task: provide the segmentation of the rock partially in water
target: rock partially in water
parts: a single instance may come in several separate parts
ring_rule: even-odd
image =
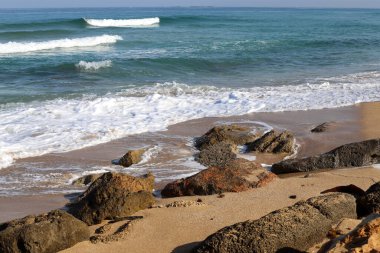
[[[89,186],[89,188],[73,203],[68,205],[70,214],[71,212],[72,214],[89,225],[97,224],[106,219],[114,219],[128,216],[142,209],[148,208],[154,204],[155,200],[152,194],[154,183],[154,177],[152,174],[148,174],[140,178],[121,173],[109,173],[106,173]]]
[[[231,161],[223,167],[211,167],[202,171],[197,174],[190,177],[172,182],[165,186],[161,193],[165,197],[191,196],[196,195],[208,195],[217,194],[225,192],[238,192],[245,191],[251,188],[257,188],[263,186],[273,180],[276,176],[260,166],[257,163],[243,159],[237,159]]]
[[[250,143],[247,143],[247,152],[251,152],[253,151],[257,152],[270,153],[291,153],[294,151],[295,139],[293,134],[287,131],[281,132],[276,131],[272,130],[262,136],[258,139]]]
[[[294,252],[305,251],[315,244],[321,242],[325,237],[332,225],[337,223],[343,218],[356,218],[356,209],[355,198],[350,195],[342,193],[331,194],[312,198],[306,201],[301,201],[292,206],[275,211],[257,220],[252,221],[250,220],[232,225],[224,228],[214,234],[209,236],[194,252],[199,253],[213,252],[226,253],[241,253],[264,252],[270,253],[279,252]]]
[[[333,123],[334,122],[325,122],[317,126],[310,131],[313,133],[321,133],[325,132],[330,128]]]
[[[211,129],[205,134],[195,140],[195,145],[197,149],[202,150],[208,147],[222,142],[230,144],[235,146],[238,145],[243,145],[247,143],[256,140],[257,136],[251,132],[250,128],[236,125],[223,125],[221,126],[217,126]]]
[[[277,174],[312,171],[323,169],[345,168],[367,166],[380,162],[380,139],[374,139],[370,140],[343,145],[333,150],[318,156],[299,159],[290,159],[277,163],[272,166],[272,172]]]
[[[48,213],[35,216],[28,216],[24,218],[11,221],[6,223],[0,224],[0,252],[5,253],[54,253],[69,248],[78,243],[89,239],[90,233],[86,224],[67,213],[61,210],[56,210]]]
[[[129,167],[142,161],[142,155],[144,154],[145,150],[143,149],[140,149],[136,150],[131,150],[126,153],[118,162],[118,164],[125,167]]]
[[[88,185],[92,183],[97,179],[103,175],[105,173],[100,173],[98,174],[90,174],[79,178],[73,181],[72,185],[79,185],[77,186],[84,185]]]
[[[208,146],[200,151],[200,152],[196,157],[195,159],[200,163],[205,166],[210,166],[223,167],[229,162],[235,159],[236,159],[237,155],[233,151],[234,148],[232,144],[231,144],[223,142],[220,143]]]
[[[380,252],[380,214],[373,214],[363,220],[357,227],[347,234],[331,241],[327,243],[324,247],[323,252],[333,253],[348,252]]]

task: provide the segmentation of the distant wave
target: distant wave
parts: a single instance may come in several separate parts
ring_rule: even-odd
[[[123,40],[121,36],[113,35],[103,35],[101,36],[87,37],[79,38],[67,39],[69,38],[63,39],[46,41],[36,42],[16,42],[0,43],[0,54],[4,54],[23,53],[36,51],[53,49],[58,48],[88,47],[91,47],[103,44],[111,44],[115,43],[119,40]]]
[[[103,68],[111,67],[112,65],[112,61],[110,60],[103,60],[105,61],[91,62],[81,61],[77,64],[76,65],[77,68],[83,70],[90,71],[94,71]]]
[[[84,19],[89,25],[99,27],[144,27],[156,25],[160,23],[160,19],[157,17],[153,18],[133,19],[117,19],[119,20],[111,19]]]

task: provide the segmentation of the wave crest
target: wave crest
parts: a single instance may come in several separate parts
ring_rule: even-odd
[[[103,60],[105,61],[91,62],[81,61],[77,64],[76,65],[77,68],[81,70],[90,71],[95,71],[99,69],[104,68],[111,67],[112,65],[112,61],[110,60]]]
[[[54,40],[37,42],[14,42],[0,43],[0,54],[5,54],[24,53],[45,50],[49,50],[59,48],[87,47],[91,47],[103,44],[111,44],[115,43],[119,40],[122,40],[122,37],[117,35],[103,35],[99,36],[88,37],[68,39],[70,38]]]
[[[121,19],[117,20],[111,19],[84,19],[86,23],[92,26],[101,27],[147,27],[156,25],[160,23],[160,19],[157,17],[153,18],[133,19]]]

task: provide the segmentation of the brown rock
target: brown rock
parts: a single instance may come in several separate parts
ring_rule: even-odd
[[[225,192],[238,192],[245,191],[251,188],[257,188],[263,186],[277,177],[266,170],[256,163],[243,159],[237,159],[230,162],[224,167],[211,167],[200,172],[193,176],[170,183],[162,190],[161,194],[165,197],[191,196],[194,195],[208,195],[217,194]]]
[[[294,252],[305,251],[315,244],[323,240],[333,224],[337,223],[341,219],[345,217],[356,217],[356,211],[355,198],[350,195],[342,193],[336,193],[308,199],[308,201],[301,201],[292,206],[275,211],[255,221],[250,220],[232,225],[224,228],[214,234],[209,236],[194,252],[199,253],[211,252],[226,253],[241,253],[264,252],[268,253],[277,252]]]
[[[323,123],[317,126],[310,131],[313,133],[320,133],[325,132],[329,129],[333,122],[326,122],[324,123]]]
[[[200,163],[205,166],[210,166],[223,167],[229,162],[235,159],[236,159],[237,155],[233,151],[234,147],[230,144],[223,142],[220,143],[208,146],[201,150],[199,154],[197,155],[195,159]]]
[[[347,234],[331,241],[327,243],[324,247],[323,252],[335,253],[348,252],[380,252],[380,214],[372,214],[361,222],[357,227]]]
[[[92,174],[81,177],[73,181],[72,185],[87,185],[92,183],[97,179],[103,175],[105,173],[101,173],[97,174]]]
[[[125,167],[130,167],[131,165],[139,163],[142,159],[142,155],[144,154],[145,150],[143,149],[139,149],[137,150],[131,150],[126,153],[119,161],[119,165],[121,165]]]
[[[248,127],[244,127],[236,125],[223,125],[221,126],[217,126],[208,131],[207,133],[200,137],[195,139],[195,145],[199,150],[203,150],[205,148],[222,142],[234,145],[234,146],[239,145],[243,145],[256,139],[256,135],[252,134],[250,129]]]
[[[277,174],[312,171],[323,169],[329,169],[342,168],[355,167],[368,166],[378,162],[380,162],[380,139],[374,139],[370,140],[348,144],[341,146],[331,151],[318,156],[299,159],[290,159],[277,163],[272,166],[272,172]]]
[[[292,153],[294,149],[295,141],[294,135],[287,131],[281,132],[282,133],[272,130],[262,136],[258,139],[250,143],[247,143],[247,152],[256,151],[254,152],[277,153]]]
[[[61,210],[56,210],[48,213],[36,216],[28,216],[24,218],[11,221],[6,223],[0,224],[0,253],[54,253],[71,247],[77,243],[89,239],[90,233],[86,224],[67,213]]]
[[[97,224],[106,219],[115,219],[115,218],[128,216],[142,209],[148,208],[153,205],[155,201],[152,194],[154,183],[154,178],[152,174],[148,174],[140,178],[121,173],[106,173],[98,179],[78,198],[76,202],[69,204],[69,212],[89,225]]]

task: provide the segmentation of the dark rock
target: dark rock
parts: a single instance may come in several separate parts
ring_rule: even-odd
[[[223,125],[221,126],[217,126],[208,131],[207,133],[200,137],[195,139],[195,147],[200,150],[219,143],[222,142],[234,145],[243,145],[256,139],[256,135],[252,134],[250,129],[248,127],[244,127],[236,125]]]
[[[296,199],[297,197],[297,195],[290,195],[289,198],[292,199]]]
[[[290,159],[277,163],[272,166],[272,172],[278,174],[298,172],[302,172],[313,171],[321,169],[329,169],[342,168],[355,167],[368,166],[378,162],[380,162],[380,138],[371,140],[343,145],[331,151],[318,156],[299,159]]]
[[[323,123],[317,126],[310,131],[313,133],[319,133],[326,132],[330,126],[331,126],[332,122],[327,122]]]
[[[315,244],[321,242],[325,237],[332,225],[337,223],[343,218],[356,218],[356,211],[355,198],[350,195],[342,193],[336,193],[312,198],[306,201],[301,201],[292,206],[275,211],[255,221],[250,220],[226,227],[220,230],[206,239],[194,252],[201,253],[210,252],[227,253],[278,252],[288,252],[283,249],[292,249],[292,252],[305,251]]]
[[[92,183],[97,179],[103,175],[105,173],[101,173],[97,174],[92,174],[81,177],[73,181],[72,185],[87,185]]]
[[[239,192],[247,190],[251,188],[257,188],[262,186],[273,180],[276,176],[272,173],[269,172],[256,163],[243,159],[237,159],[230,162],[224,167],[211,167],[202,171],[197,174],[190,177],[172,182],[165,186],[161,193],[165,197],[191,196],[194,195],[206,195],[219,194],[225,192]]]
[[[262,136],[258,139],[250,143],[247,143],[247,152],[256,151],[256,152],[275,153],[289,153],[293,152],[295,141],[294,135],[287,131],[281,132],[282,133],[272,130]]]
[[[129,151],[118,161],[119,165],[126,167],[130,167],[131,165],[139,163],[142,159],[142,155],[143,155],[145,151],[144,149],[141,149],[137,150],[133,150]]]
[[[234,147],[230,144],[222,142],[217,144],[208,146],[201,150],[199,154],[197,155],[195,159],[200,163],[205,166],[213,166],[220,167],[224,166],[229,162],[232,160],[236,159],[237,155],[233,151]]]
[[[106,173],[98,179],[73,203],[68,205],[70,214],[71,212],[72,214],[89,225],[97,224],[106,219],[114,219],[120,217],[126,217],[142,209],[148,208],[153,205],[155,201],[152,194],[154,183],[154,178],[152,174],[148,174],[140,178],[137,178],[126,174],[118,173]]]
[[[358,204],[360,204],[361,208],[361,216],[365,216],[374,213],[380,213],[380,182],[376,182],[378,183],[373,184],[365,193],[362,197],[358,198]]]
[[[362,189],[356,186],[357,185],[349,184],[351,185],[342,186],[338,186],[321,192],[321,194],[336,192],[338,192],[350,194],[356,197],[357,198],[363,196],[365,193],[366,192]]]
[[[11,221],[6,223],[0,224],[0,253],[54,253],[69,248],[78,243],[89,239],[90,233],[86,224],[67,213],[61,210],[56,210],[48,213],[36,216],[28,216],[24,218]]]

